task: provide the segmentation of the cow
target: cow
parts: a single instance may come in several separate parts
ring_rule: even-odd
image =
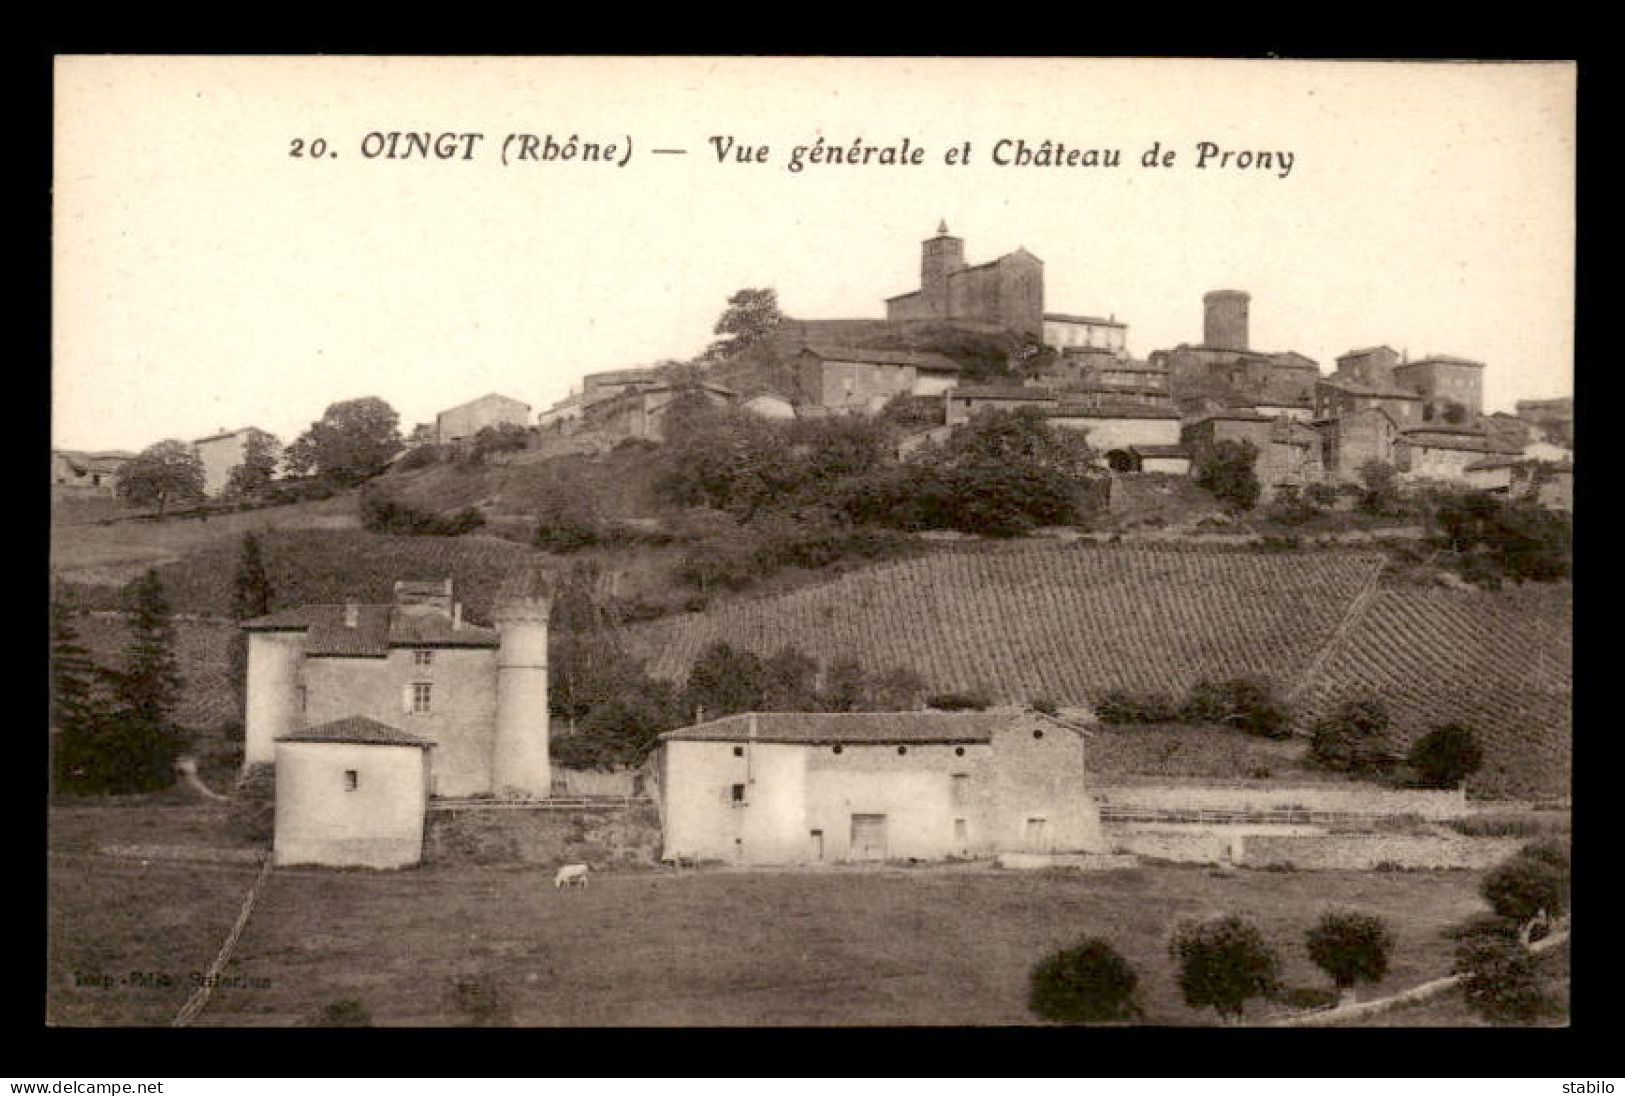
[[[584,864],[570,864],[560,867],[555,877],[555,888],[578,886],[585,888],[588,883],[589,867]]]

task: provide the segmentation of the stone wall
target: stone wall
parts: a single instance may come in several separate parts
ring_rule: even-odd
[[[1486,869],[1512,856],[1527,840],[1522,838],[1478,838],[1414,835],[1339,835],[1305,836],[1255,834],[1244,837],[1240,865],[1251,868],[1292,867],[1301,870],[1372,870],[1384,865],[1405,869]]]
[[[1304,810],[1312,813],[1397,816],[1412,815],[1434,821],[1460,818],[1472,813],[1463,791],[1451,790],[1393,789],[1367,785],[1335,783],[1282,786],[1274,783],[1198,784],[1184,785],[1162,782],[1153,785],[1107,784],[1094,787],[1095,798],[1104,807],[1144,810],[1178,810],[1259,811]]]
[[[566,810],[543,806],[511,806],[492,803],[448,807],[431,805],[426,821],[424,839],[425,864],[521,864],[554,867],[567,863],[584,863],[596,868],[634,868],[656,866],[660,852],[660,828],[658,815],[652,803]]]

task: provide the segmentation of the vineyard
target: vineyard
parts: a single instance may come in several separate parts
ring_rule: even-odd
[[[180,706],[176,714],[178,724],[191,729],[214,728],[235,721],[238,715],[229,674],[230,640],[233,628],[230,624],[189,621],[176,621],[176,652],[183,676]],[[98,666],[114,669],[122,668],[125,649],[131,639],[126,617],[97,614],[77,616],[71,621],[80,641]]]
[[[1474,729],[1486,745],[1488,761],[1469,786],[1480,794],[1502,796],[1567,795],[1571,762],[1572,594],[1568,586],[1529,586],[1501,592],[1405,588],[1379,589],[1358,624],[1332,646],[1323,668],[1298,699],[1304,724],[1331,709],[1339,700],[1358,694],[1382,696],[1393,720],[1391,746],[1402,751],[1419,735],[1443,723],[1460,722]]]
[[[1109,688],[1180,692],[1200,678],[1263,674],[1285,689],[1304,671],[1381,565],[1380,555],[1357,553],[1279,554],[1036,543],[1008,551],[955,551],[858,571],[818,587],[638,626],[628,631],[630,645],[659,677],[681,678],[703,647],[720,639],[767,655],[790,645],[826,662],[851,655],[868,666],[908,666],[922,675],[933,692],[985,689],[1000,701],[1020,702],[1043,697],[1062,703],[1085,703]]]
[[[1473,788],[1482,795],[1526,797],[1568,795],[1571,748],[1572,614],[1569,586],[1530,587],[1497,592],[1375,586],[1381,556],[1349,552],[1273,554],[1072,544],[1019,546],[1016,550],[943,553],[852,573],[823,586],[628,628],[627,644],[656,675],[679,680],[705,645],[722,640],[766,655],[792,645],[825,662],[854,656],[867,666],[912,667],[934,692],[984,689],[997,700],[1085,703],[1112,688],[1180,693],[1198,679],[1260,674],[1297,697],[1301,730],[1345,696],[1376,694],[1392,714],[1391,744],[1398,750],[1441,722],[1462,721],[1480,732],[1489,757]]]

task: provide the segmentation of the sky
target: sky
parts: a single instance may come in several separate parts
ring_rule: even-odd
[[[784,312],[799,318],[884,317],[884,298],[918,288],[919,245],[944,219],[975,264],[1023,246],[1045,262],[1047,311],[1116,316],[1135,356],[1202,339],[1202,293],[1219,287],[1250,291],[1252,347],[1303,352],[1329,372],[1347,349],[1385,343],[1413,357],[1443,352],[1485,362],[1485,410],[1573,392],[1575,68],[1567,64],[985,59],[62,57],[56,67],[53,289],[53,446],[122,450],[254,424],[290,442],[335,401],[380,395],[401,414],[403,433],[443,409],[495,390],[544,409],[591,372],[691,357],[705,348],[728,297],[740,287],[774,287]],[[830,145],[919,149],[921,163],[789,164],[793,148]],[[1047,140],[1081,152],[1117,150],[1119,167],[997,164],[1020,141],[1037,150]],[[614,161],[519,159],[523,135],[613,146]],[[443,134],[446,157],[388,154],[390,134]],[[1224,151],[1273,154],[1271,168],[1197,165],[1202,142]],[[1153,144],[1174,163],[1141,166]],[[969,143],[968,163],[944,162]]]

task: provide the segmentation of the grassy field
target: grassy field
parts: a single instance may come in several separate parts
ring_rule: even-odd
[[[330,499],[240,513],[155,522],[84,523],[72,509],[54,511],[51,532],[50,556],[52,569],[69,581],[108,585],[120,585],[147,568],[172,563],[197,550],[223,542],[234,546],[243,533],[303,529],[351,529],[359,527],[354,495],[341,495]]]
[[[144,861],[99,855],[98,850],[107,845],[177,845],[248,848],[231,834],[221,809],[192,806],[184,794],[173,792],[157,796],[86,802],[66,800],[48,814],[49,860],[47,878],[47,1022],[62,1026],[166,1026],[193,990],[190,974],[207,969],[235,918],[257,870],[248,866]]]
[[[305,872],[274,875],[229,972],[272,981],[270,989],[221,995],[204,1016],[208,1024],[293,1023],[339,1000],[358,1000],[381,1025],[439,1025],[457,1022],[447,996],[454,979],[487,976],[520,1025],[1030,1024],[1025,1002],[1027,970],[1044,955],[1089,933],[1108,937],[1140,969],[1148,1023],[1209,1023],[1213,1018],[1182,1005],[1165,948],[1175,919],[1235,908],[1256,919],[1283,953],[1288,985],[1324,985],[1303,951],[1303,929],[1329,903],[1368,909],[1389,919],[1399,938],[1397,962],[1385,986],[1400,988],[1440,975],[1449,959],[1439,929],[1479,908],[1470,873],[1215,876],[1204,870],[1159,867],[1088,876],[947,871],[605,875],[584,892],[555,892],[542,873],[469,868],[427,869],[401,875]]]

